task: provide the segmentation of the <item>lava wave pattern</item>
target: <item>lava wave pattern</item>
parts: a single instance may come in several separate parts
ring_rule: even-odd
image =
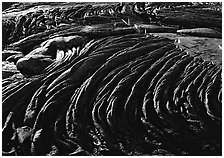
[[[221,82],[221,67],[212,63],[190,55],[175,45],[175,41],[151,35],[131,34],[127,35],[119,35],[90,40],[81,45],[74,47],[70,50],[64,51],[60,50],[60,58],[47,67],[41,74],[18,81],[13,81],[5,78],[2,83],[2,95],[3,101],[2,105],[3,141],[3,155],[221,155],[222,134],[221,129],[221,96],[222,91]]]

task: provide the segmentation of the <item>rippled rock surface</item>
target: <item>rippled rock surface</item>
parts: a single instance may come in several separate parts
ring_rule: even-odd
[[[215,39],[177,35],[175,31],[180,26],[161,26],[157,24],[147,21],[140,19],[144,23],[132,25],[133,19],[137,18],[128,11],[126,3],[120,11],[115,9],[120,5],[112,3],[100,5],[93,4],[68,7],[63,6],[64,10],[52,9],[49,13],[56,16],[60,15],[60,19],[71,21],[75,19],[67,17],[81,17],[97,14],[104,17],[94,17],[84,19],[84,23],[59,26],[60,22],[51,25],[50,21],[44,31],[36,32],[31,35],[27,34],[19,35],[16,28],[11,35],[5,38],[5,49],[23,52],[22,56],[11,56],[8,60],[15,63],[22,74],[2,79],[2,155],[74,155],[78,156],[85,155],[120,155],[189,155],[193,156],[222,155],[222,71],[220,55],[221,39]],[[28,14],[24,2],[25,12],[20,8],[20,12],[25,18],[36,15],[40,16],[48,13],[48,8],[38,12],[40,5],[35,13]],[[97,24],[92,18],[104,20],[104,24]],[[210,45],[213,52],[209,51],[203,53]],[[207,55],[215,53],[214,59]],[[22,19],[15,25],[19,28]],[[6,15],[12,14],[8,8]],[[198,45],[198,41],[205,44]],[[153,3],[147,7],[153,7]],[[37,24],[38,20],[32,23]],[[124,25],[120,25],[123,20]]]

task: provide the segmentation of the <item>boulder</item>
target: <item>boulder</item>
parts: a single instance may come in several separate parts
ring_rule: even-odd
[[[31,76],[40,74],[44,69],[52,63],[55,61],[47,56],[41,55],[28,55],[30,56],[25,56],[25,57],[18,60],[16,64],[17,68],[23,75],[28,77]]]

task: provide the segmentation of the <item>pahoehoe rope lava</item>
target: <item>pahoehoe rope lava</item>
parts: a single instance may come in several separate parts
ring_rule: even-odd
[[[221,155],[221,149],[221,79],[221,67],[212,63],[190,55],[176,46],[173,40],[150,35],[130,34],[126,35],[117,35],[90,40],[86,39],[83,43],[75,46],[70,50],[60,50],[61,56],[42,71],[40,75],[33,76],[19,81],[3,80],[3,95],[2,112],[3,118],[2,147],[4,155]]]
[[[182,48],[180,44],[183,38],[182,34],[200,37],[214,38],[213,44],[221,39],[222,22],[221,3],[200,4],[192,2],[158,2],[141,3],[137,2],[113,3],[55,3],[36,2],[32,3],[16,3],[3,12],[3,39],[2,46],[6,51],[4,59],[16,63],[16,72],[20,71],[22,78],[4,76],[2,82],[2,155],[73,155],[77,156],[82,155],[180,155],[222,155],[222,70],[220,62],[211,57],[208,61],[203,51],[197,53],[188,52]],[[177,41],[157,36],[149,33],[172,33],[181,38]],[[208,55],[214,55],[209,47]],[[221,49],[221,44],[216,45]],[[193,37],[185,41],[189,42]],[[185,46],[191,47],[191,43]]]

